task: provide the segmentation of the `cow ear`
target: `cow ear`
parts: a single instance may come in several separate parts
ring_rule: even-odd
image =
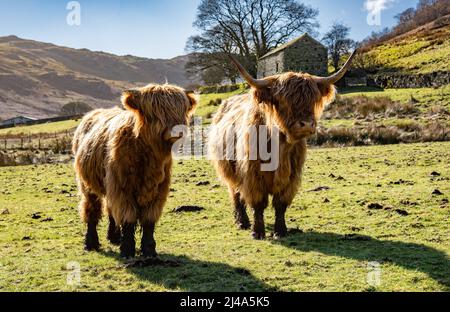
[[[258,103],[274,104],[275,100],[273,95],[273,91],[271,87],[265,87],[263,88],[257,89],[253,89],[253,95],[257,102]]]
[[[191,115],[196,107],[198,102],[198,95],[193,91],[186,91],[186,94],[189,101],[190,102],[189,115]]]
[[[322,97],[322,101],[324,105],[328,105],[330,103],[334,101],[336,94],[336,88],[334,85],[324,84],[319,83],[318,86]]]
[[[139,90],[131,89],[132,90],[127,90],[123,92],[121,99],[122,103],[126,109],[133,110],[138,110],[140,106],[141,98],[141,93]]]

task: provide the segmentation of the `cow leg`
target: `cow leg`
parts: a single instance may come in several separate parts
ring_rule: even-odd
[[[122,238],[120,248],[121,253],[121,257],[127,258],[136,256],[135,255],[135,235],[136,223],[126,223],[122,225]]]
[[[155,257],[157,256],[156,247],[156,242],[154,238],[155,223],[153,222],[146,222],[141,225],[143,227],[142,228],[141,250],[144,257]]]
[[[274,234],[274,238],[276,239],[284,237],[287,235],[287,229],[285,219],[285,215],[288,205],[282,201],[277,198],[273,198],[273,204],[275,211],[275,219]]]
[[[242,200],[239,192],[233,192],[232,197],[233,197],[235,222],[241,230],[246,230],[250,228],[250,223],[249,218],[246,211],[246,205],[245,201]]]
[[[113,217],[111,216],[109,216],[109,225],[107,235],[107,239],[114,245],[120,245],[121,241],[121,234],[120,227],[117,226]]]
[[[265,234],[264,215],[264,211],[267,206],[267,201],[266,201],[253,205],[254,221],[253,227],[253,231],[252,235],[254,239],[261,240],[265,238]]]
[[[85,250],[90,251],[98,251],[100,247],[99,239],[97,231],[97,226],[102,215],[102,202],[100,198],[96,195],[88,192],[82,189],[82,196],[80,204],[80,213],[82,217],[87,225],[87,229],[85,237]]]

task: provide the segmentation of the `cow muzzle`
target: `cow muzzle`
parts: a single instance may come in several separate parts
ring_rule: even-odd
[[[294,137],[305,138],[303,137],[308,137],[315,134],[317,129],[317,123],[314,119],[309,121],[300,121],[296,123],[292,130],[293,130],[292,133]]]

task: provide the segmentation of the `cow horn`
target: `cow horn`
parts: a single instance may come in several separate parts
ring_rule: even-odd
[[[355,49],[355,50],[349,58],[345,64],[338,72],[333,75],[329,77],[316,77],[315,79],[317,83],[321,83],[330,85],[334,84],[344,77],[345,73],[347,72],[351,65],[354,58],[358,51],[358,49]]]
[[[230,54],[228,56],[235,65],[243,78],[244,78],[249,85],[257,89],[261,89],[266,87],[270,84],[268,80],[262,79],[256,79],[251,76],[242,65],[238,62],[236,58]]]

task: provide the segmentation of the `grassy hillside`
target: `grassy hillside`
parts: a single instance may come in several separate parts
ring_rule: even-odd
[[[172,191],[156,233],[157,247],[163,261],[152,266],[142,268],[130,266],[117,257],[119,249],[106,242],[106,222],[102,222],[100,232],[102,252],[89,254],[82,249],[84,227],[78,218],[76,190],[72,165],[49,165],[0,168],[0,251],[0,291],[72,291],[164,291],[256,291],[269,290],[294,291],[450,291],[450,251],[448,226],[450,186],[450,143],[310,150],[301,190],[287,213],[287,222],[290,234],[285,240],[252,241],[249,231],[239,231],[233,224],[232,211],[225,186],[219,186],[213,169],[206,160],[186,160],[175,162]],[[72,272],[68,264],[75,261],[81,267],[81,286],[67,285],[67,276]],[[195,213],[171,213],[172,208],[185,204],[202,206],[205,210]],[[373,268],[369,262],[378,262],[380,272],[378,284],[368,284],[367,279]],[[274,219],[272,208],[266,211],[267,231],[271,232]],[[314,192],[319,186],[329,186],[329,190]],[[444,195],[432,195],[437,188]],[[210,182],[204,186],[195,186],[199,182]]]
[[[108,107],[119,99],[121,91],[127,88],[141,86],[151,82],[158,83],[168,82],[184,86],[201,81],[197,78],[188,79],[184,68],[189,56],[180,56],[169,60],[157,59],[149,59],[131,56],[119,56],[102,52],[96,52],[85,49],[74,49],[36,41],[23,39],[14,36],[0,37],[0,118],[14,117],[18,115],[28,115],[34,117],[45,117],[58,115],[62,106],[72,101],[80,101],[88,103],[91,107]]]
[[[424,26],[416,30],[384,43],[370,50],[367,55],[374,59],[381,72],[399,72],[420,74],[438,71],[450,71],[450,17],[448,17],[438,24],[432,23]]]

